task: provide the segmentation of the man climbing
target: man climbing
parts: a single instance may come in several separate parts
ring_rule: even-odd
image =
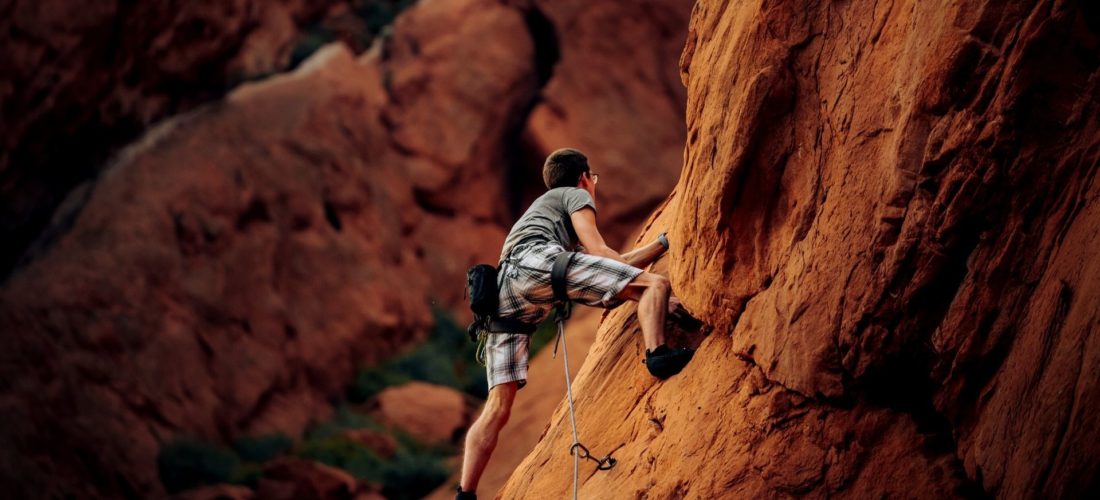
[[[637,313],[646,346],[645,363],[651,374],[662,379],[680,372],[692,357],[694,350],[665,346],[664,323],[667,312],[680,303],[672,295],[668,278],[641,270],[668,250],[669,242],[663,233],[653,242],[621,256],[606,245],[597,227],[595,200],[599,175],[591,171],[585,155],[574,149],[555,150],[545,161],[543,175],[548,191],[537,198],[508,234],[501,253],[499,275],[499,306],[497,317],[532,324],[542,321],[549,313],[555,301],[550,274],[556,255],[568,251],[577,251],[565,276],[569,300],[592,306],[613,308],[627,300],[638,301]],[[485,358],[490,391],[484,409],[467,433],[462,475],[456,500],[476,500],[476,487],[494,449],[500,431],[508,420],[517,390],[526,384],[530,335],[523,333],[490,333],[486,340]]]

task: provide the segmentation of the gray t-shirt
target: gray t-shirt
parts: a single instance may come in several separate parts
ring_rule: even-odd
[[[561,187],[552,189],[537,198],[511,229],[505,241],[500,258],[502,260],[508,255],[512,248],[521,243],[532,241],[558,244],[569,250],[575,250],[578,240],[570,217],[573,212],[585,207],[596,209],[594,201],[586,190],[575,187]]]

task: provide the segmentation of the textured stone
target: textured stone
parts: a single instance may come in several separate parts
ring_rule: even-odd
[[[343,432],[341,436],[350,441],[365,447],[371,450],[380,457],[386,459],[391,458],[395,453],[398,447],[398,442],[393,436],[383,431],[364,428],[362,429],[354,429]]]
[[[236,485],[226,485],[222,484],[202,487],[190,490],[173,496],[172,500],[251,500],[255,498],[255,493],[248,487]]]
[[[1095,9],[1080,2],[974,2],[696,3],[680,68],[688,92],[688,139],[682,176],[668,205],[652,218],[648,236],[667,228],[674,246],[665,264],[685,305],[714,328],[685,372],[663,383],[648,377],[637,363],[643,349],[628,305],[610,316],[575,384],[582,442],[599,453],[613,449],[620,464],[612,472],[582,473],[581,497],[631,496],[724,498],[817,497],[1080,497],[1095,494],[1100,464],[1097,433],[1100,302],[1095,276],[1100,267],[1096,174],[1100,166],[1098,22]],[[503,498],[566,497],[571,486],[570,432],[564,407],[559,407],[544,438],[499,495]]]
[[[456,436],[470,424],[472,416],[461,393],[451,388],[420,382],[412,382],[385,389],[377,395],[374,401],[375,408],[371,413],[380,423],[403,431],[425,443],[432,444],[444,444],[453,442]]]
[[[257,488],[257,497],[272,500],[327,500],[350,499],[360,488],[358,481],[343,470],[311,461],[288,458],[283,458],[265,466]]]
[[[14,0],[5,3],[0,21],[0,67],[5,68],[0,78],[0,121],[3,131],[0,146],[0,233],[6,243],[0,251],[0,276],[7,276],[19,257],[50,220],[50,215],[74,186],[97,175],[107,158],[156,122],[219,97],[240,82],[285,70],[300,27],[316,19],[333,0],[229,0],[174,2],[125,2],[114,0],[75,2],[68,0]]]
[[[530,5],[507,5],[487,0],[422,2],[402,15],[391,34],[359,58],[337,45],[324,48],[292,73],[242,85],[214,103],[163,121],[119,153],[99,177],[69,193],[25,263],[0,287],[0,415],[0,486],[17,496],[154,497],[163,495],[156,471],[157,450],[179,435],[226,443],[242,436],[281,433],[293,435],[330,414],[329,399],[339,396],[358,365],[374,363],[423,338],[431,321],[431,305],[461,311],[463,273],[470,264],[495,261],[511,216],[506,199],[525,197],[505,190],[515,179],[516,149],[532,107],[552,78],[542,74],[535,26],[549,18]],[[173,71],[188,73],[182,58],[200,55],[165,56]],[[680,43],[671,35],[655,41],[619,40],[625,45]],[[602,199],[601,210],[615,211],[618,200]],[[591,70],[572,65],[553,76]],[[601,143],[614,150],[622,135]],[[674,131],[683,127],[679,122],[662,123]],[[636,67],[625,63],[616,71],[631,72]],[[633,101],[611,101],[614,106],[631,106]]]

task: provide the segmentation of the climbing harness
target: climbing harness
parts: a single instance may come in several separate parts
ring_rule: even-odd
[[[570,454],[574,457],[573,477],[573,500],[577,499],[579,479],[579,459],[586,459],[596,462],[596,471],[609,470],[617,464],[617,460],[609,453],[603,459],[598,459],[592,456],[590,450],[580,442],[576,422],[575,409],[571,386],[567,345],[564,333],[564,324],[571,314],[572,305],[567,294],[566,277],[574,252],[563,252],[556,257],[551,271],[551,285],[554,293],[556,310],[555,319],[558,331],[554,349],[555,358],[559,341],[562,348],[567,395],[572,429],[573,441],[569,449]]]
[[[487,334],[492,333],[517,333],[532,334],[536,331],[537,325],[526,323],[515,319],[495,317],[499,302],[499,289],[498,282],[500,273],[498,268],[487,264],[480,264],[472,267],[467,271],[467,283],[464,295],[468,300],[474,319],[467,328],[467,333],[471,340],[477,344],[475,351],[475,360],[482,366],[486,365]]]

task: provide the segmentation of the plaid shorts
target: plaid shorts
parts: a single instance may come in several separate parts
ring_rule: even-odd
[[[535,243],[519,245],[513,249],[509,258],[503,262],[498,276],[499,302],[498,317],[515,319],[528,323],[538,323],[545,319],[553,307],[554,298],[549,274],[555,257],[566,249],[556,244]],[[611,259],[578,252],[573,258],[567,274],[567,294],[573,302],[610,309],[624,302],[613,298],[644,270]],[[492,333],[487,336],[485,356],[489,389],[505,382],[518,381],[521,388],[526,384],[530,334]]]

